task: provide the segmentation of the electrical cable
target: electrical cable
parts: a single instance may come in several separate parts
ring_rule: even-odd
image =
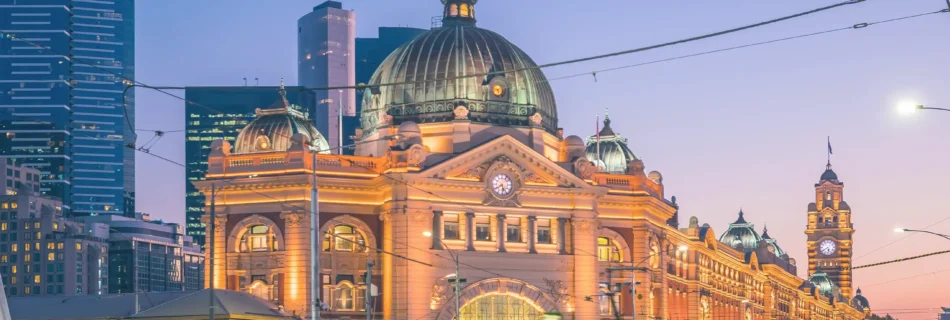
[[[892,260],[875,263],[849,268],[852,270],[872,267],[890,264],[908,261],[942,254],[950,253],[950,250],[943,250],[945,251],[940,251],[914,256],[908,257]]]
[[[864,254],[853,259],[856,260],[866,256],[897,243],[910,237],[917,234],[912,232],[907,234],[904,236],[898,239],[879,247]],[[925,227],[920,230],[927,230],[932,227],[945,221],[950,220],[950,215],[949,217],[944,218]]]

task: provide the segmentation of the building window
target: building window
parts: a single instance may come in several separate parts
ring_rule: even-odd
[[[39,275],[34,275],[33,283],[41,283],[41,276]]]
[[[520,219],[516,218],[514,219],[507,219],[506,222],[507,225],[506,230],[506,242],[521,242],[521,232]]]
[[[458,16],[458,8],[457,4],[451,4],[450,7],[449,11],[449,15],[453,17]]]
[[[490,223],[488,217],[478,217],[475,222],[475,240],[482,241],[491,241],[491,228]]]
[[[335,310],[340,311],[354,311],[354,294],[356,290],[352,284],[347,281],[343,281],[338,285],[334,295],[336,299],[335,302]]]
[[[462,4],[460,7],[460,16],[464,17],[468,17],[469,15],[469,5],[467,4]]]
[[[598,307],[600,315],[610,315],[614,314],[615,308],[619,308],[619,304],[618,302],[623,300],[619,300],[619,293],[612,293],[607,283],[602,283],[599,285],[600,289],[600,295],[598,298]]]
[[[277,242],[273,230],[267,226],[263,225],[255,225],[247,228],[242,237],[238,248],[240,252],[256,252],[277,251]]]
[[[468,303],[461,308],[461,319],[497,320],[518,319],[540,319],[543,312],[539,307],[523,298],[504,294],[486,294],[478,297]]]
[[[459,219],[458,215],[446,215],[443,224],[443,239],[460,239],[459,226]]]
[[[537,222],[538,223],[537,227],[537,243],[548,244],[552,243],[550,223],[550,219],[538,219]]]
[[[76,244],[76,250],[78,251],[82,250],[82,243],[78,242]]]
[[[620,262],[621,260],[619,249],[613,242],[612,240],[606,237],[599,237],[597,240],[597,249],[598,261],[607,262]]]
[[[366,245],[365,240],[361,233],[355,228],[349,225],[337,225],[332,230],[332,242],[335,251],[344,252],[366,252]]]
[[[51,261],[55,261],[55,253],[48,253],[48,259],[46,260]],[[48,266],[53,266],[51,265],[50,265]]]

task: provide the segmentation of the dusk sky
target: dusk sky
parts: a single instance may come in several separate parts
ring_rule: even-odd
[[[940,14],[783,42],[597,74],[553,81],[560,121],[566,135],[590,136],[595,130],[595,116],[608,108],[614,130],[629,139],[629,146],[648,168],[663,173],[667,197],[676,195],[684,225],[692,215],[714,227],[717,237],[735,219],[740,206],[759,231],[767,222],[770,234],[798,263],[800,277],[806,277],[805,228],[808,203],[814,201],[814,186],[825,167],[827,135],[835,150],[830,162],[845,185],[844,198],[853,209],[855,266],[950,248],[950,241],[924,234],[905,236],[892,232],[896,226],[950,233],[950,142],[950,112],[927,111],[903,117],[894,111],[900,100],[913,100],[931,107],[950,108],[950,34],[950,14]],[[162,0],[136,2],[136,80],[152,86],[240,86],[245,78],[260,78],[260,85],[277,85],[283,76],[289,86],[296,83],[296,21],[323,0],[237,1]],[[835,3],[842,0],[759,1],[658,1],[590,0],[586,1],[482,0],[477,4],[478,26],[500,33],[542,64],[645,46],[740,26]],[[945,9],[945,0],[869,0],[861,3],[730,35],[646,52],[543,70],[549,79],[767,40]],[[892,313],[901,319],[933,319],[939,305],[950,306],[950,254],[855,271],[854,285],[861,288],[876,314]],[[184,222],[184,169],[143,154],[137,154],[137,209],[170,222]],[[343,8],[356,10],[359,37],[375,37],[379,26],[429,27],[431,18],[442,12],[439,0],[348,0]],[[183,130],[185,102],[141,87],[136,92],[136,127],[146,129]],[[151,152],[184,163],[184,133],[168,133]],[[139,132],[140,143],[152,134]]]

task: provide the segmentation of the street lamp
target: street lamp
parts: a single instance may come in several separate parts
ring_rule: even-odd
[[[455,299],[456,309],[455,318],[456,320],[460,319],[460,297],[461,283],[462,279],[460,277],[459,259],[458,254],[449,248],[442,240],[437,237],[434,238],[441,244],[441,246],[448,251],[453,260],[455,264],[455,291]],[[432,232],[426,231],[422,233],[426,237],[432,237]]]
[[[903,102],[898,105],[897,109],[900,114],[905,115],[909,115],[919,111],[920,110],[933,110],[946,111],[950,111],[950,109],[940,108],[926,107],[923,105],[907,101],[909,102]]]
[[[925,233],[934,235],[950,240],[950,235],[947,235],[933,232],[924,230],[918,230],[902,228],[898,228],[894,231],[898,233],[912,232]]]

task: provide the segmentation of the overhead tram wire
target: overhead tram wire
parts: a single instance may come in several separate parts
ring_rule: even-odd
[[[906,235],[889,243],[888,243],[855,258],[854,259],[856,260],[861,258],[872,254],[876,252],[906,239],[919,233],[907,233]],[[926,230],[936,225],[944,222],[950,220],[950,216],[942,219],[923,228],[922,230]]]
[[[340,90],[347,89],[363,89],[373,87],[393,86],[410,84],[423,83],[434,81],[450,81],[473,77],[484,77],[493,75],[533,70],[578,63],[625,55],[690,42],[711,38],[763,26],[845,6],[864,2],[868,0],[850,0],[846,1],[782,17],[739,27],[679,40],[644,47],[569,60],[510,70],[458,76],[437,80],[426,80],[370,85],[340,86],[317,88],[305,88],[314,91]],[[188,102],[188,100],[164,90],[184,89],[184,87],[154,87],[112,71],[98,66],[83,59],[74,57],[53,50],[49,47],[43,46],[17,36],[12,33],[7,33],[7,36],[29,44],[37,48],[49,51],[72,61],[85,61],[85,65],[89,66],[121,78],[126,82],[139,86],[155,90],[174,98]],[[127,105],[123,102],[123,109],[127,124],[130,128],[134,128],[128,116]],[[129,85],[125,90],[133,86]]]

